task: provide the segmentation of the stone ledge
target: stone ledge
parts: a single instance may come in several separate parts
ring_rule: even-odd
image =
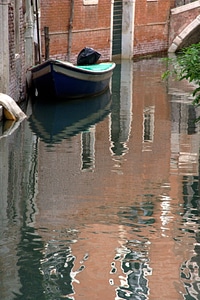
[[[199,7],[200,9],[200,0],[198,1],[197,1],[187,4],[181,6],[176,8],[171,9],[171,14],[177,14],[190,10],[194,9]]]

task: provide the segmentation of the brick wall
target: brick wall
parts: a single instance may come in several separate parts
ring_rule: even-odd
[[[111,1],[105,0],[99,0],[98,5],[93,5],[87,6],[83,5],[83,0],[76,0],[74,3],[74,15],[72,27],[71,48],[71,61],[75,63],[77,55],[82,48],[86,46],[92,47],[102,53],[102,60],[107,60],[110,56],[110,34],[111,12]],[[133,56],[139,56],[157,52],[166,52],[168,48],[168,38],[169,20],[170,8],[175,7],[175,0],[136,0],[135,9],[134,47]],[[42,45],[42,54],[43,60],[45,54],[44,31],[44,26],[49,27],[50,45],[50,57],[53,57],[61,59],[68,59],[69,45],[68,40],[71,0],[60,0],[59,3],[55,0],[43,0],[41,3],[41,25],[42,37],[41,41]]]
[[[174,7],[176,1],[172,0],[157,0],[153,1],[143,0],[136,0],[135,15],[135,23],[134,36],[135,34],[134,43],[134,56],[145,55],[158,52],[166,52],[168,48],[168,34],[169,18],[170,8]]]
[[[200,14],[200,8],[198,7],[196,7],[196,8],[185,11],[180,12],[176,14],[172,14],[170,18],[170,23],[169,40],[169,44],[171,44],[175,37],[179,34]],[[198,33],[197,34],[198,36]]]
[[[16,102],[20,101],[24,99],[26,95],[26,80],[25,59],[25,55],[24,32],[24,15],[23,8],[19,6],[19,11],[16,15],[16,8],[12,2],[9,4],[8,11],[9,41],[9,94]],[[16,30],[19,32],[18,37],[18,42],[16,39]],[[16,21],[17,16],[18,16],[18,20]],[[19,28],[17,30],[16,26]],[[18,43],[18,48],[17,46]]]
[[[71,45],[71,62],[75,62],[78,54],[83,47],[87,46],[92,47],[102,54],[101,60],[108,60],[110,56],[110,32],[111,2],[107,0],[99,0],[98,5],[83,5],[83,0],[76,0],[74,3],[74,14],[72,26]],[[43,0],[41,3],[41,26],[42,36],[41,40],[42,48],[42,57],[44,58],[45,51],[44,34],[44,27],[49,27],[50,47],[50,57],[55,57],[61,59],[68,59],[69,47],[68,39],[71,1],[69,0],[59,0],[59,6],[57,0]]]
[[[69,51],[71,52],[70,62],[76,62],[77,56],[81,49],[86,46],[93,47],[102,54],[101,60],[109,60],[110,56],[110,50],[111,0],[99,0],[98,5],[83,5],[83,0],[74,0],[74,15],[72,25],[71,46],[69,49],[69,29],[71,0],[41,0],[40,3],[41,8],[40,13],[41,17],[40,21],[42,36],[41,35],[42,55],[43,60],[45,56],[44,27],[49,27],[50,45],[50,57],[67,60]],[[175,6],[174,0],[136,0],[134,40],[134,56],[143,55],[158,52],[167,51],[168,45],[168,24],[170,8]],[[25,1],[11,0],[9,6],[9,56],[10,60],[9,67],[9,95],[17,101],[22,100],[25,96],[26,79],[25,60],[25,32],[25,14]],[[17,6],[17,15],[19,26],[19,46],[16,50],[16,25],[15,21],[16,17],[16,8]],[[16,6],[16,3],[21,3],[20,5]]]

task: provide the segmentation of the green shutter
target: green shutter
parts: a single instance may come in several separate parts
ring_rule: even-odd
[[[122,32],[122,0],[114,0],[114,4],[113,19],[113,40],[112,51],[112,55],[116,55],[121,54],[121,50]]]

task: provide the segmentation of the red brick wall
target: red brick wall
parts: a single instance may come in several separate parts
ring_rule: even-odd
[[[168,48],[168,32],[169,20],[170,8],[174,8],[175,0],[160,0],[154,1],[140,0],[136,0],[135,15],[135,26],[134,33],[135,37],[134,42],[134,51],[133,55],[136,56],[140,55],[144,55],[157,52],[166,52]]]
[[[83,0],[76,0],[74,3],[74,15],[72,33],[71,61],[74,62],[79,52],[83,47],[88,46],[93,47],[102,54],[101,60],[105,60],[109,59],[110,53],[110,40],[111,6],[111,1],[107,0],[99,0],[98,5],[86,6],[83,5]],[[166,52],[168,48],[168,38],[169,20],[170,8],[175,7],[175,0],[160,0],[154,1],[140,0],[136,0],[135,16],[134,43],[134,51],[133,56],[144,55],[157,52]],[[42,46],[42,53],[43,59],[45,54],[44,43],[44,28],[45,26],[49,27],[50,39],[50,57],[54,57],[62,59],[68,59],[68,35],[70,15],[70,10],[71,0],[59,0],[59,6],[57,0],[43,0],[41,3],[41,16]]]
[[[98,5],[86,6],[83,5],[83,0],[76,0],[74,3],[74,13],[71,46],[72,44],[71,53],[71,62],[75,61],[80,50],[86,46],[92,47],[102,54],[101,59],[104,60],[108,60],[110,55],[110,33],[111,1],[105,0],[99,0]],[[43,59],[45,51],[44,44],[44,26],[49,27],[50,45],[50,57],[55,57],[61,59],[67,59],[68,55],[68,35],[70,15],[70,8],[71,0],[59,0],[59,6],[57,0],[43,0],[41,3],[41,11],[42,51]]]

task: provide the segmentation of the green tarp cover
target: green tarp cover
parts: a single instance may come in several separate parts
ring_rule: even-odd
[[[79,66],[76,67],[87,70],[96,71],[103,71],[107,70],[111,68],[113,64],[111,63],[102,63],[98,64],[91,65]]]

